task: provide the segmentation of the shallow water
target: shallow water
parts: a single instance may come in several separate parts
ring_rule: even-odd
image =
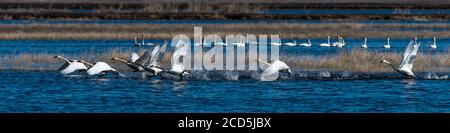
[[[233,81],[225,80],[214,80],[210,81],[200,80],[176,81],[169,80],[143,79],[136,77],[120,78],[116,77],[104,78],[98,78],[79,76],[63,76],[56,72],[10,71],[0,71],[0,112],[450,112],[450,101],[449,80],[427,80],[423,79],[413,80],[404,80],[399,78],[342,80],[337,79],[323,80],[282,80],[271,82],[263,82],[251,79],[245,79]]]

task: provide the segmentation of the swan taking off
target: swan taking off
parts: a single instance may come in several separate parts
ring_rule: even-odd
[[[106,63],[104,62],[98,62],[94,64],[89,63],[83,60],[79,60],[78,62],[86,64],[91,67],[87,70],[88,75],[97,75],[102,76],[107,74],[108,73],[113,73],[121,75],[120,74],[117,70],[114,69]]]
[[[160,61],[162,57],[161,55],[165,52],[168,44],[166,40],[163,45],[163,46],[158,45],[153,49],[151,53],[151,57],[149,61],[149,63],[147,67],[144,67],[145,70],[154,74],[154,75],[158,75],[161,72],[165,70],[160,66]]]
[[[364,37],[364,42],[361,46],[361,48],[368,48],[367,43],[367,37]]]
[[[58,58],[64,60],[65,62],[66,63],[57,70],[60,71],[61,74],[69,74],[75,72],[79,72],[88,70],[87,69],[87,68],[84,64],[79,62],[76,60],[70,60],[61,56],[54,56],[54,58]]]
[[[433,39],[433,43],[429,45],[430,48],[435,49],[437,48],[436,41],[436,37],[434,35]]]
[[[272,63],[265,62],[258,59],[258,62],[260,62],[268,66],[263,72],[260,79],[262,81],[273,81],[277,79],[278,79],[279,75],[280,72],[284,72],[290,74],[288,75],[292,75],[292,71],[290,69],[288,65],[283,62],[279,60],[272,61]]]
[[[189,46],[185,43],[181,41],[179,41],[171,58],[171,69],[167,71],[167,70],[162,71],[163,77],[169,76],[173,78],[178,78],[182,81],[183,77],[188,75],[190,74],[185,71],[185,65],[181,62],[180,61],[181,58],[186,58]]]
[[[330,47],[331,45],[330,40],[331,36],[328,36],[328,40],[327,43],[322,43],[318,45],[321,47]]]
[[[385,43],[384,48],[389,49],[391,48],[390,43],[390,38],[388,36],[386,44]]]
[[[135,72],[140,72],[144,71],[143,65],[147,63],[150,57],[150,53],[151,52],[147,51],[140,57],[136,53],[132,53],[131,57],[132,58],[128,61],[115,57],[111,59],[114,60],[119,61],[125,64]]]
[[[404,52],[402,62],[398,68],[389,62],[385,60],[382,60],[381,63],[385,63],[389,65],[397,72],[408,78],[416,78],[416,77],[412,71],[414,60],[415,62],[416,57],[420,44],[421,43],[417,43],[414,39],[414,41],[411,41]]]

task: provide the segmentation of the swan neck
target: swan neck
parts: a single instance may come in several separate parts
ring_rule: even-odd
[[[113,58],[113,60],[119,61],[124,63],[128,63],[129,62],[119,58]]]
[[[68,63],[70,63],[70,61],[66,58],[59,56],[56,57],[60,59],[61,59]]]

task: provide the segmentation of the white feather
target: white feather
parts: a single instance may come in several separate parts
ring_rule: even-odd
[[[132,53],[131,56],[131,62],[135,62],[138,58],[139,60],[139,55],[136,53]]]
[[[87,70],[87,67],[82,63],[78,62],[74,61],[76,62],[70,62],[68,66],[61,71],[60,70],[61,74],[69,74],[76,71],[81,70]]]
[[[103,72],[112,71],[117,71],[114,69],[106,63],[104,62],[97,62],[96,64],[89,69],[87,71],[88,74],[91,75],[95,75],[99,74]]]
[[[272,63],[266,63],[270,65],[265,69],[261,75],[261,81],[272,81],[277,79],[279,75],[279,71],[281,70],[290,69],[288,65],[283,62],[279,60],[276,60]]]

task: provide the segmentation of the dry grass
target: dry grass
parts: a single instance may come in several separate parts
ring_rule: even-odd
[[[392,38],[411,38],[415,36],[424,37],[430,37],[435,36],[439,38],[446,38],[450,34],[450,30],[434,30],[437,29],[450,29],[450,24],[369,24],[347,23],[310,24],[292,23],[278,23],[274,24],[268,23],[258,23],[256,24],[245,23],[241,24],[175,24],[86,24],[49,24],[5,25],[0,25],[0,39],[90,39],[98,39],[102,40],[109,39],[131,39],[141,33],[145,33],[145,38],[154,39],[169,39],[178,34],[193,35],[193,27],[198,26],[203,27],[203,35],[212,34],[218,34],[222,36],[229,34],[273,34],[278,34],[283,38],[303,38],[307,36],[311,36],[315,38],[325,38],[329,35],[336,36],[339,34],[348,37],[358,38],[362,37],[381,38],[388,36]],[[406,30],[408,29],[418,29],[416,30]]]
[[[379,63],[383,58],[396,64],[400,63],[401,58],[401,54],[395,53],[370,52],[362,50],[353,50],[346,52],[342,52],[335,56],[322,56],[300,55],[281,55],[281,60],[285,62],[294,70],[317,71],[323,70],[340,71],[345,71],[365,73],[393,72],[393,70],[387,65]],[[5,65],[0,66],[0,69],[27,70],[50,71],[55,70],[63,64],[61,60],[53,58],[54,55],[44,54],[21,54],[14,56],[6,56],[0,59],[0,63]],[[431,55],[420,53],[419,54],[415,62],[413,71],[418,72],[450,72],[450,58],[449,53],[433,55]],[[75,59],[82,59],[90,62],[103,61],[111,64],[115,68],[121,71],[129,71],[130,69],[125,65],[116,61],[111,60],[112,57],[118,57],[124,59],[129,59],[129,56],[132,51],[123,51],[116,49],[107,51],[103,54],[86,53],[80,54],[77,56],[67,56],[68,58]],[[170,60],[170,53],[163,56],[162,63],[163,66],[169,66]],[[143,53],[143,50],[138,53]]]
[[[345,71],[367,73],[392,72],[392,68],[385,64],[380,63],[381,60],[384,59],[389,61],[394,64],[400,64],[402,58],[402,54],[396,53],[372,52],[361,50],[351,50],[353,51],[339,53],[337,56],[323,56],[319,57],[313,56],[281,56],[281,60],[282,59],[294,69],[311,70],[326,70]],[[448,53],[446,54],[429,55],[429,54],[418,53],[418,55],[414,65],[413,71],[420,72],[428,72],[432,71],[437,72],[450,72],[450,57]]]

